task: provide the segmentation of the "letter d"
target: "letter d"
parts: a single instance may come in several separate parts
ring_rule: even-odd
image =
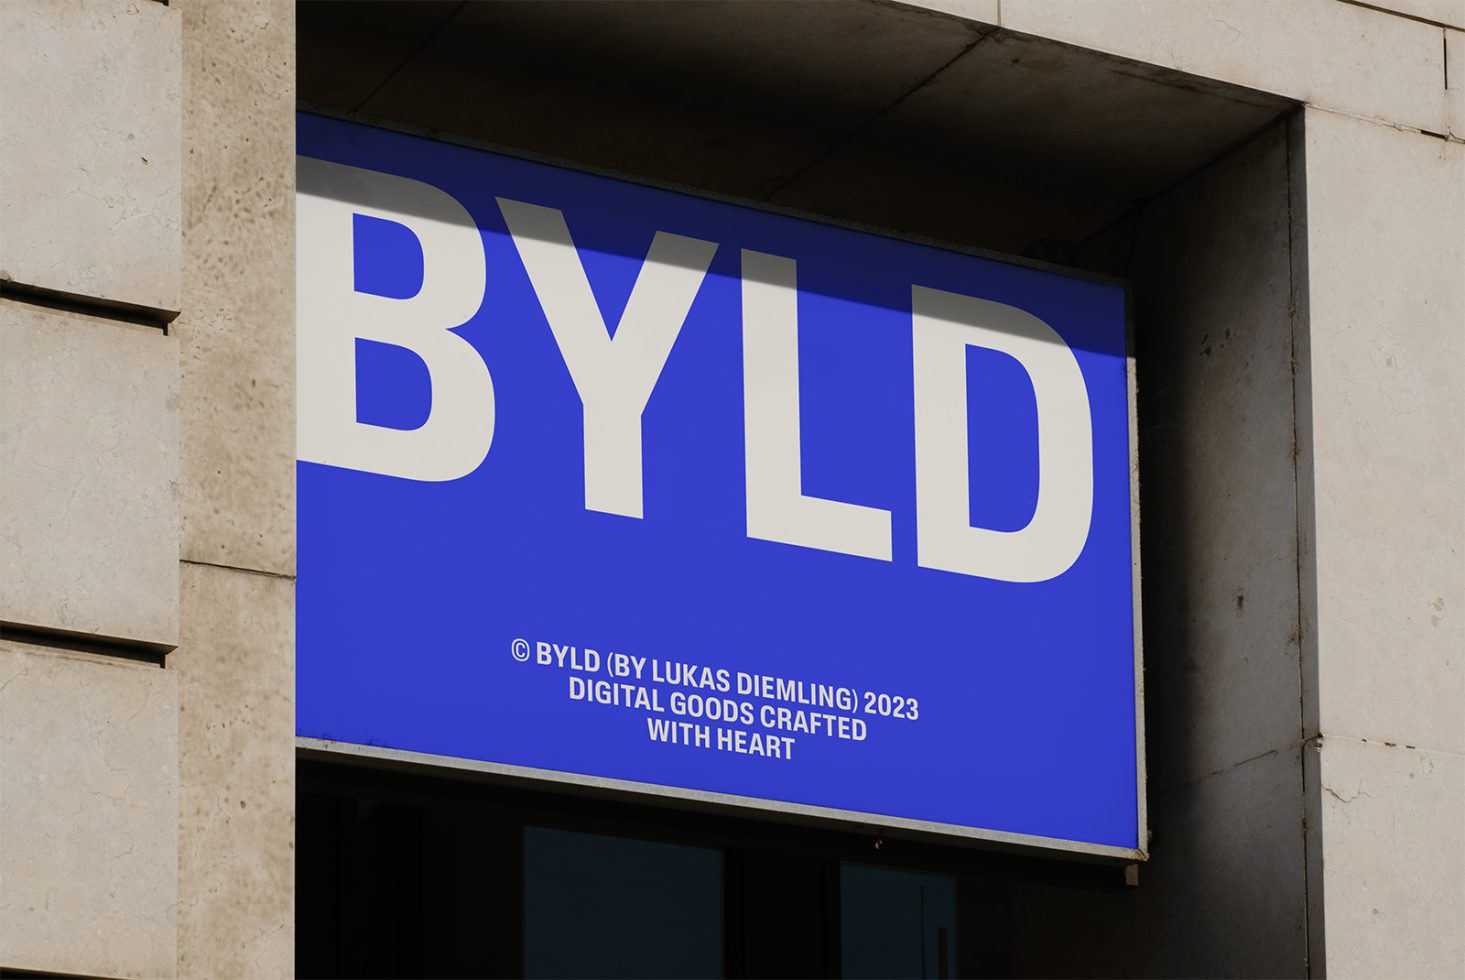
[[[1008,305],[916,285],[912,291],[917,494],[918,564],[924,567],[1012,582],[1033,583],[1055,578],[1069,569],[1080,556],[1088,537],[1093,506],[1093,454],[1090,403],[1081,370],[1069,346],[1051,326],[1029,313]],[[1032,383],[1038,415],[1039,490],[1034,516],[1023,529],[1007,532],[969,526],[969,477],[966,376],[966,347],[979,346],[1006,354],[1020,363]]]
[[[450,481],[474,472],[487,454],[494,432],[495,406],[492,382],[486,366],[474,347],[450,330],[469,321],[483,300],[487,266],[479,230],[463,206],[445,192],[419,181],[304,157],[298,160],[297,233],[297,341],[298,458],[305,461],[421,481]],[[359,338],[402,347],[418,355],[429,369],[432,401],[427,421],[414,431],[362,424],[356,418],[355,341]],[[354,291],[353,217],[357,213],[403,225],[415,235],[423,252],[423,282],[418,294],[403,300]]]

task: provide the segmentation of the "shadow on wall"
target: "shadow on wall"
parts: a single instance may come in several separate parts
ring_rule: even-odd
[[[1307,920],[1305,880],[1298,583],[1289,158],[1289,122],[1284,120],[1085,244],[1083,255],[1099,269],[1131,277],[1135,306],[1139,395],[1147,726],[1151,859],[1140,871],[1140,887],[1116,897],[1053,886],[1015,887],[1016,971],[1023,975],[1193,976],[1307,976]]]

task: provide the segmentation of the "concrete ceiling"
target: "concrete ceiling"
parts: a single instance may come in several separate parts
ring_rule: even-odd
[[[883,0],[702,0],[676,3],[600,2],[367,2],[306,0],[298,6],[299,93],[303,106],[355,113],[388,122],[964,244],[1062,259],[1062,243],[1083,241],[1146,199],[1238,144],[1292,108],[1288,101]]]

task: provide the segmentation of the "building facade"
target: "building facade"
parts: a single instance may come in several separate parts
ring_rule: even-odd
[[[708,902],[665,969],[752,975],[877,971],[1030,975],[1456,976],[1465,973],[1465,163],[1465,5],[1458,0],[909,0],[543,3],[305,3],[0,0],[0,698],[0,969],[83,976],[432,975],[651,971],[653,961],[551,957],[643,927],[611,918],[605,934],[548,927],[605,895],[575,867],[661,862],[633,849],[647,842],[696,850],[644,892],[675,896],[678,915]],[[649,800],[360,759],[297,739],[295,706],[296,446],[296,127],[300,110],[961,246],[1016,255],[1129,283],[1138,389],[1149,831],[1145,863],[1100,865],[718,811],[685,812]],[[956,946],[905,943],[903,960],[855,942],[895,919],[904,887],[949,919]]]

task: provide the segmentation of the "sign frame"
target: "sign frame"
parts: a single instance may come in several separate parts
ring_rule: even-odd
[[[551,156],[519,148],[303,102],[296,114],[309,114],[664,191],[1015,266],[1118,287],[1123,289],[1128,440],[1136,773],[1137,848],[1130,848],[665,785],[296,735],[297,754],[302,758],[451,775],[534,789],[700,811],[780,823],[822,826],[846,832],[864,832],[953,845],[1126,865],[1147,860],[1149,839],[1144,698],[1140,491],[1135,340],[1132,291],[1127,279],[763,202]]]

